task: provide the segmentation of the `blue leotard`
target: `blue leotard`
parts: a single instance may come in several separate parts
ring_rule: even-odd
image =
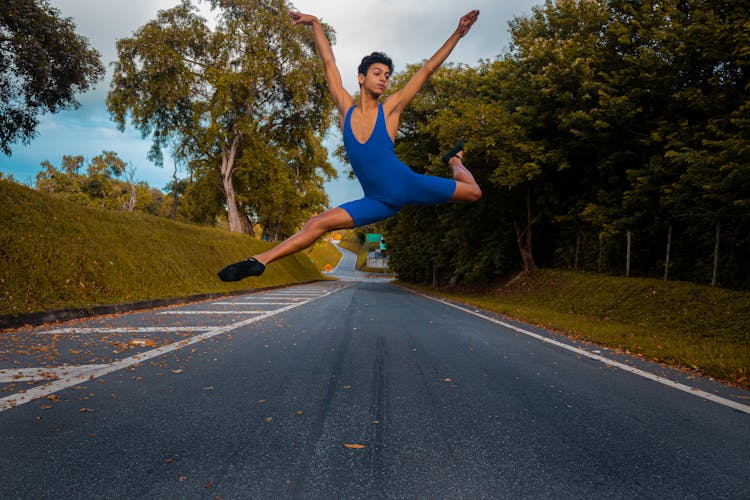
[[[346,114],[343,131],[344,144],[349,160],[365,194],[364,198],[343,204],[339,206],[348,212],[357,227],[379,221],[394,216],[405,204],[435,204],[449,202],[456,190],[456,180],[419,174],[414,172],[397,158],[394,149],[394,144],[387,131],[382,104],[379,104],[378,114],[372,134],[364,144],[359,142],[354,135],[351,128],[351,115],[356,106],[351,107]]]

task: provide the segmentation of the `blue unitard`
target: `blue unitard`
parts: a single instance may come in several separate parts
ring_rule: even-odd
[[[394,149],[394,144],[387,131],[382,104],[379,104],[378,114],[372,134],[364,144],[359,142],[354,135],[351,128],[351,115],[356,106],[351,107],[346,114],[343,131],[344,145],[351,165],[363,189],[366,197],[340,205],[353,219],[356,227],[376,222],[394,216],[405,204],[435,204],[449,202],[456,190],[456,180],[419,174],[414,172],[397,158]]]

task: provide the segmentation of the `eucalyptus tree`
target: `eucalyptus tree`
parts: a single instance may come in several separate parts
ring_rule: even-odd
[[[274,168],[309,176],[336,174],[325,158],[320,157],[321,139],[331,122],[332,105],[326,91],[322,68],[309,30],[295,29],[288,20],[289,5],[283,0],[211,0],[211,5],[217,15],[215,27],[198,14],[189,0],[184,0],[179,6],[158,12],[157,18],[140,27],[131,37],[117,41],[118,59],[106,105],[115,121],[122,130],[128,121],[153,143],[149,157],[159,164],[163,162],[163,149],[169,148],[188,164],[211,168],[219,172],[231,231],[247,232],[248,217],[255,215],[254,197],[262,195],[255,186],[245,183],[240,194],[235,185],[239,168],[262,173]]]

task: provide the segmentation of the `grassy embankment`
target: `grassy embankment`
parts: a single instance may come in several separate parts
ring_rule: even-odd
[[[303,252],[310,260],[319,271],[324,271],[327,265],[334,269],[342,257],[341,252],[332,244],[328,241],[320,240],[311,247]]]
[[[68,308],[84,308],[100,305],[116,304],[267,287],[323,279],[306,252],[273,263],[262,276],[235,283],[222,283],[215,273],[225,265],[272,246],[251,237],[141,214],[92,209],[0,179],[0,316]]]
[[[660,280],[614,277],[553,270],[539,270],[531,275],[516,280],[510,284],[481,290],[449,290],[407,285],[427,293],[466,303],[564,333],[571,337],[596,343],[704,374],[750,389],[750,293],[679,282],[665,282]]]

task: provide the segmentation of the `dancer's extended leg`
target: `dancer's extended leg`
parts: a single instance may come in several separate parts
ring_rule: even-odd
[[[275,247],[265,252],[252,256],[258,261],[265,265],[269,263],[302,250],[310,246],[321,236],[330,231],[340,229],[349,229],[354,227],[354,221],[347,211],[341,208],[337,207],[326,211],[309,219],[302,229],[298,232]]]
[[[250,276],[257,276],[263,273],[267,264],[274,261],[309,247],[322,235],[332,230],[354,228],[354,221],[345,209],[337,207],[326,211],[308,220],[301,230],[272,249],[247,259],[230,265],[221,270],[218,274],[223,281],[237,281]]]

